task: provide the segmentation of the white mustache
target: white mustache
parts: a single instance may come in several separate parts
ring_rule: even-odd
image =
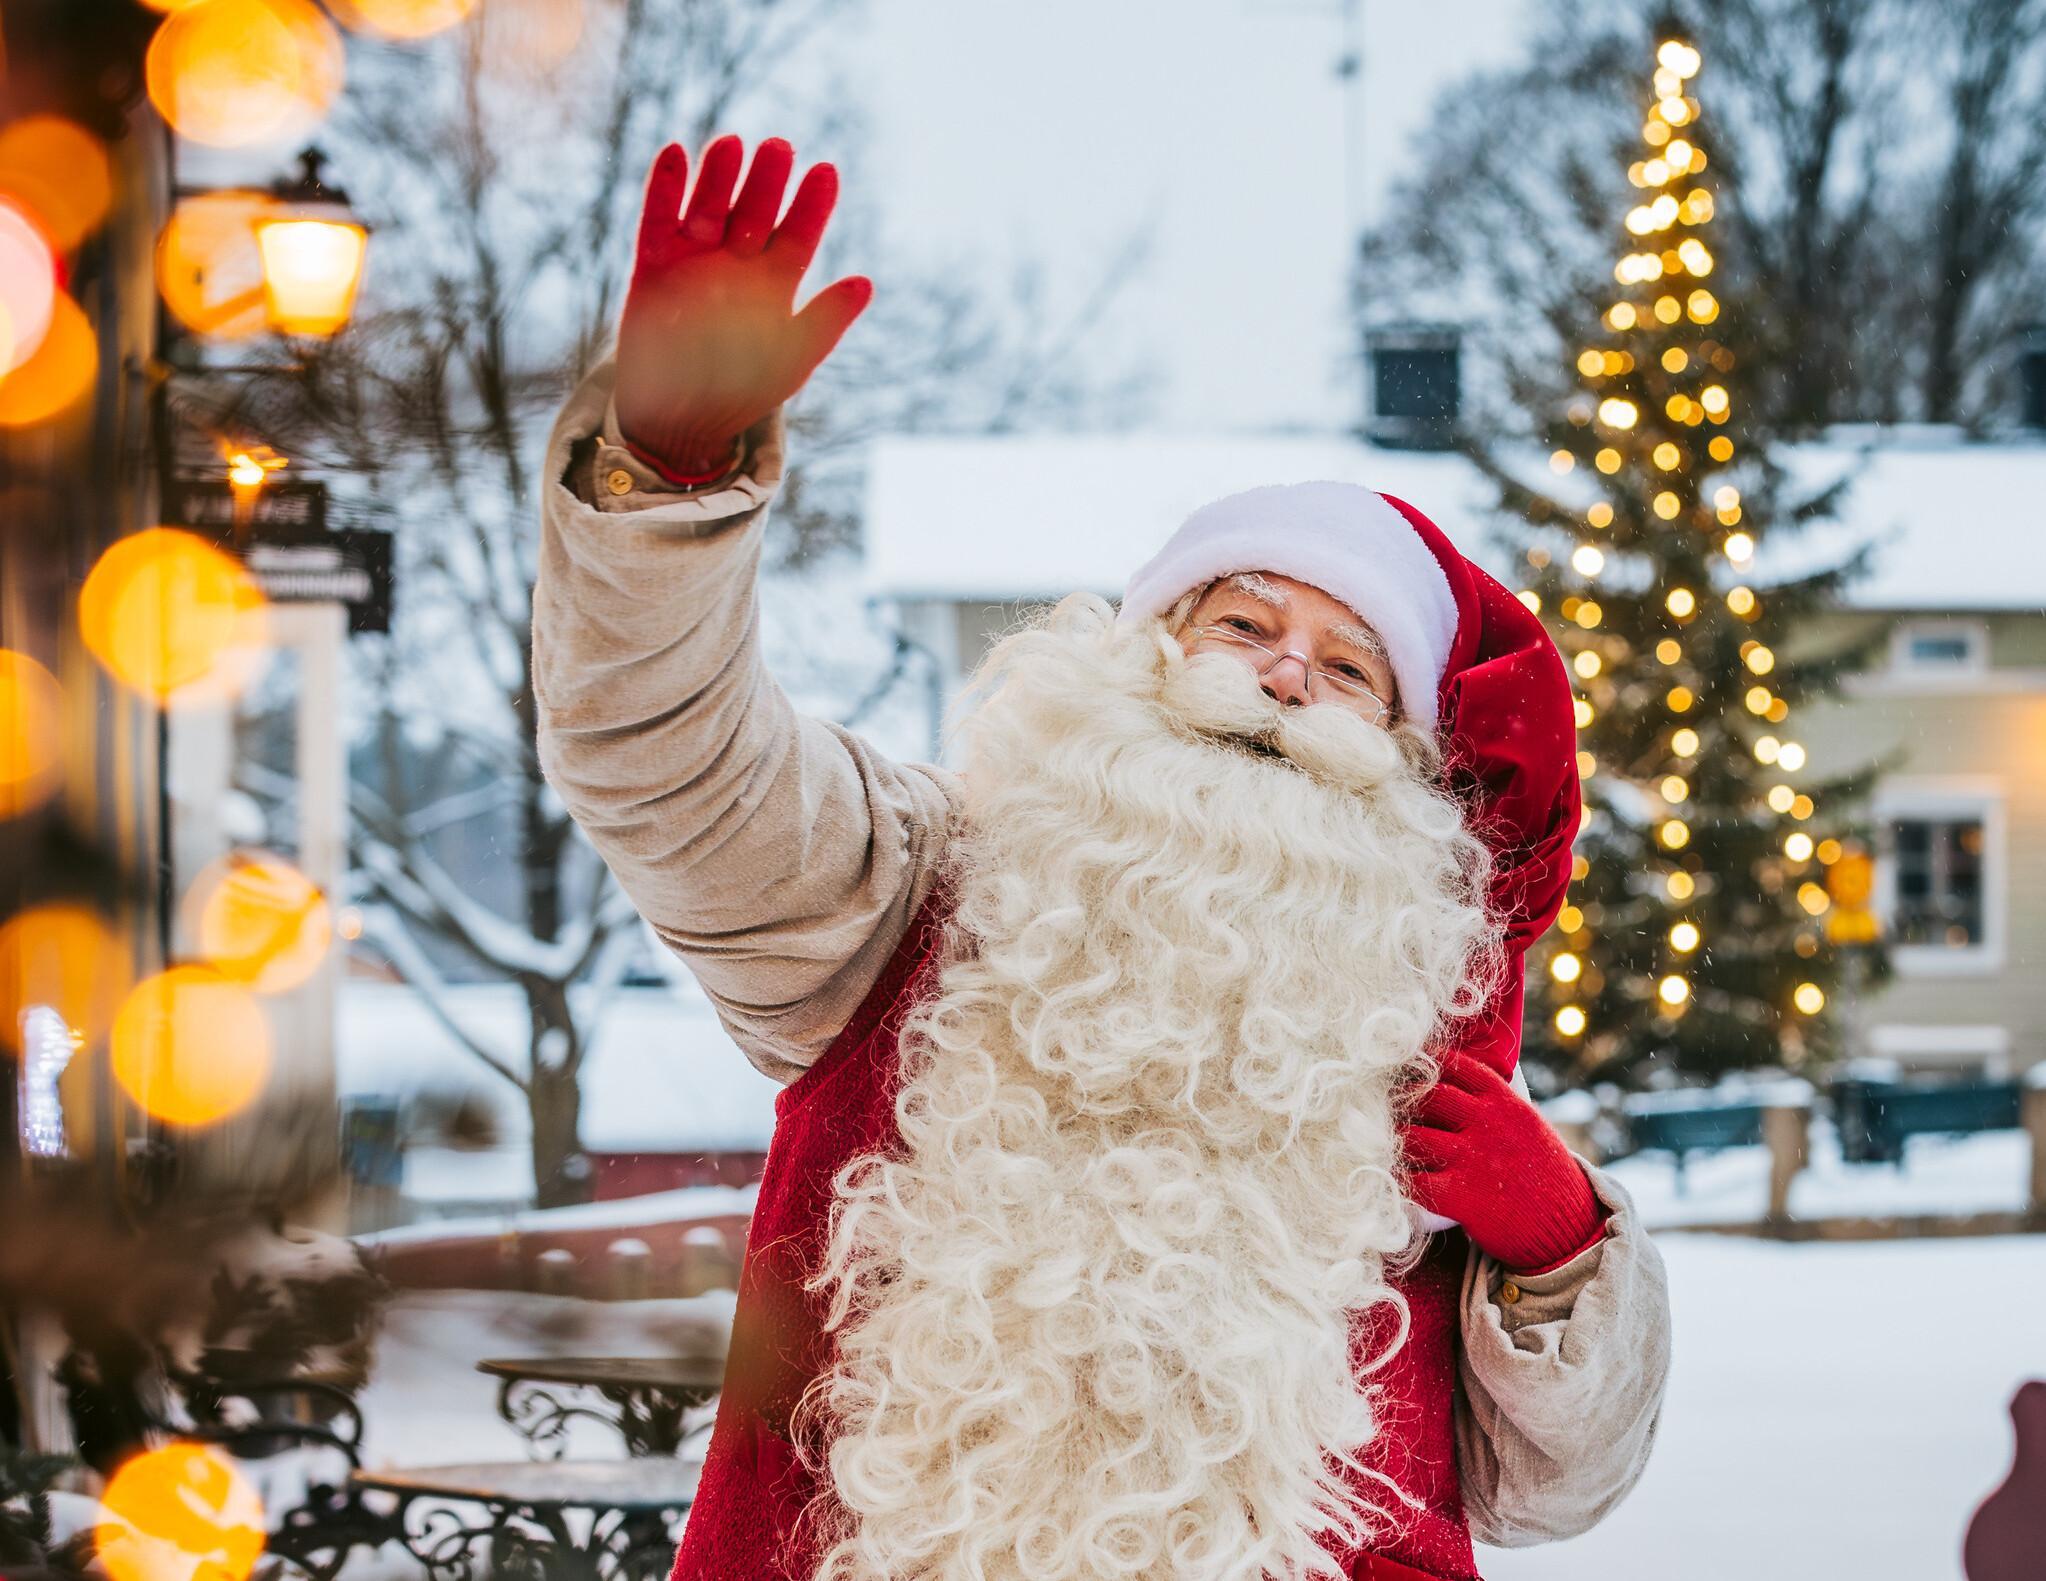
[[[1249,666],[1224,653],[1181,654],[1177,642],[1167,638],[1167,667],[1159,698],[1176,719],[1202,735],[1283,760],[1315,778],[1348,790],[1369,791],[1411,768],[1394,733],[1338,704],[1283,705],[1265,693]]]

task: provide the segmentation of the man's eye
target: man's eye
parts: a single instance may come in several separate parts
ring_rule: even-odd
[[[1255,634],[1257,629],[1253,623],[1243,617],[1229,616],[1223,619],[1223,624],[1232,624],[1244,631]]]
[[[1338,661],[1333,667],[1348,678],[1360,681],[1368,681],[1369,676],[1357,666],[1347,661]]]

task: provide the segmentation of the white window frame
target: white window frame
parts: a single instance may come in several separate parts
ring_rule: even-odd
[[[1990,631],[1985,620],[1960,617],[1902,619],[1891,628],[1889,647],[1889,669],[1894,678],[1918,682],[1934,682],[1981,677],[1989,672]],[[1958,636],[1964,640],[1967,655],[1957,664],[1931,663],[1912,659],[1911,644],[1919,638],[1949,639]]]
[[[1983,827],[1982,879],[1983,937],[1974,944],[1956,946],[1892,943],[1890,959],[1900,977],[1991,976],[2005,968],[2008,951],[2008,846],[2005,790],[2000,779],[1983,776],[1898,776],[1882,780],[1872,799],[1872,813],[1884,825],[1895,819],[1980,819]],[[1875,862],[1875,902],[1886,927],[1893,927],[1897,898],[1896,859],[1885,830]]]

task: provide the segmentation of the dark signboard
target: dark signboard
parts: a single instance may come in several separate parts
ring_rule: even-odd
[[[326,528],[325,486],[317,481],[268,484],[243,508],[229,483],[188,479],[173,485],[169,521],[207,536],[239,556],[271,602],[338,602],[347,606],[350,632],[388,632],[393,588],[392,534],[375,528]]]

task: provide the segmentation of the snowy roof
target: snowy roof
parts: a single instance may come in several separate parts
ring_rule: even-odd
[[[588,1149],[607,1152],[762,1151],[774,1128],[774,1097],[783,1089],[752,1066],[722,1027],[700,989],[680,982],[672,987],[628,988],[614,993],[600,1020],[582,1077],[582,1139]],[[471,1091],[487,1105],[505,1142],[523,1139],[531,1130],[522,1097],[454,1040],[411,987],[348,980],[338,996],[337,1081],[343,1098]],[[446,988],[441,994],[458,1023],[518,1069],[525,1065],[526,1010],[516,986],[485,984]]]
[[[1427,513],[1473,560],[1502,575],[1502,556],[1485,532],[1494,495],[1485,479],[1456,454],[1386,449],[1344,436],[1136,433],[1103,435],[891,436],[875,441],[868,474],[865,526],[868,590],[891,598],[1001,601],[1059,596],[1080,588],[1117,598],[1129,575],[1192,510],[1218,496],[1261,484],[1323,478],[1356,483],[1406,499]],[[1766,544],[1762,578],[1832,561],[1865,539],[1880,540],[1871,574],[1848,591],[1849,603],[1870,609],[2046,609],[2046,443],[1964,443],[1945,430],[1853,428],[1782,454],[1800,486],[1855,474],[1839,519]],[[1557,490],[1585,480],[1552,478],[1538,456],[1513,461]]]

